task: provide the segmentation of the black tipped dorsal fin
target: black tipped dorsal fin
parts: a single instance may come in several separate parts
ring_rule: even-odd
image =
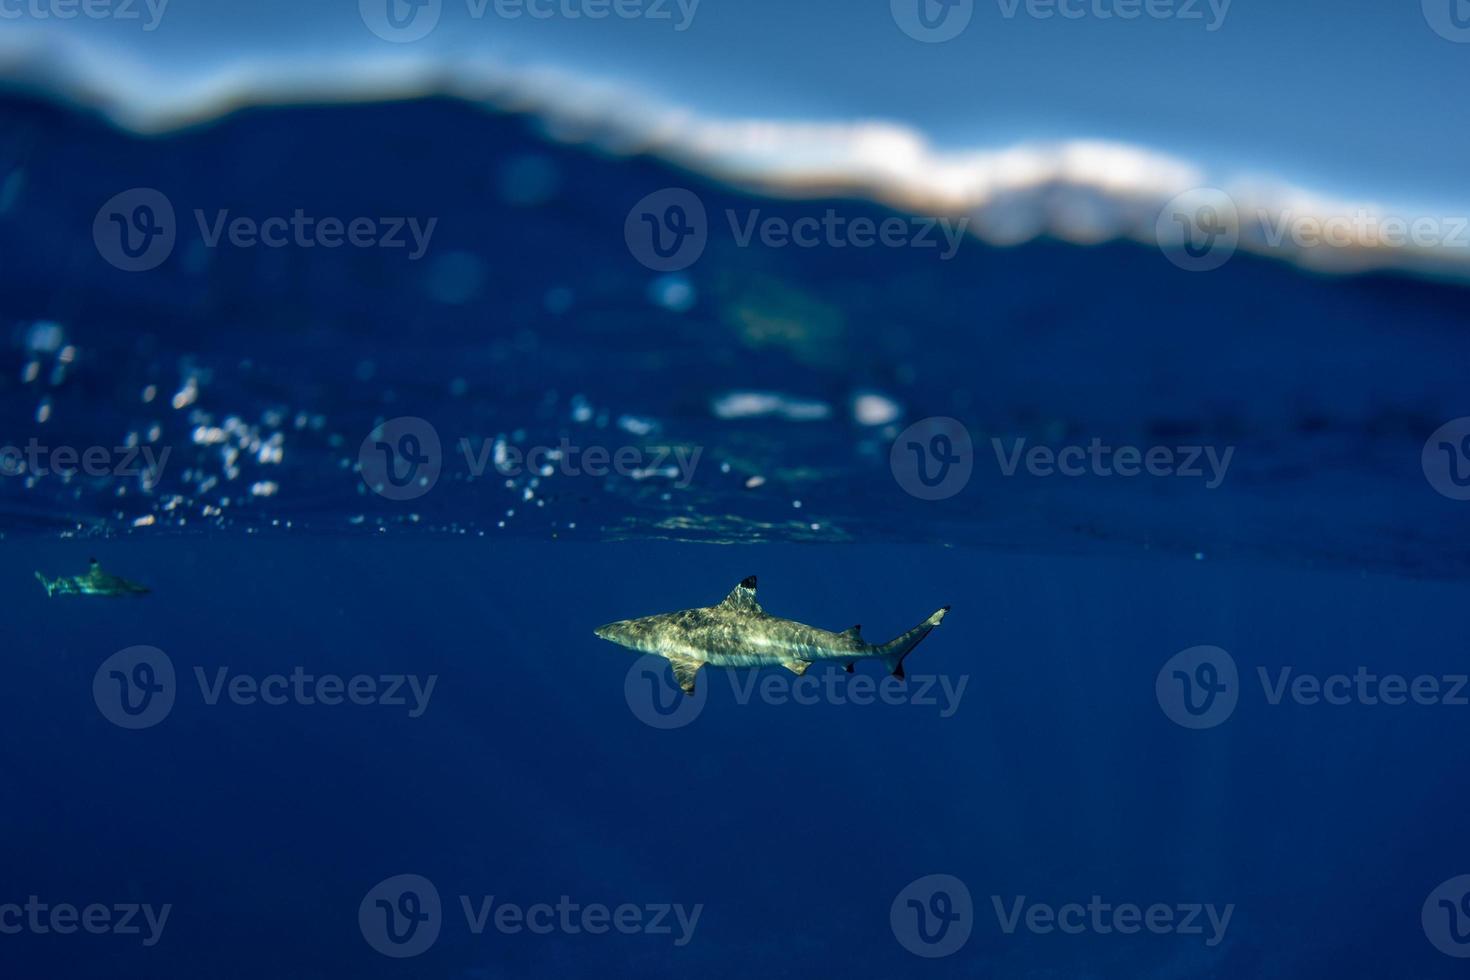
[[[723,608],[746,612],[758,612],[762,611],[756,599],[757,578],[753,575],[741,581],[719,605]]]
[[[857,624],[839,634],[840,636],[853,638],[861,640],[861,624]]]

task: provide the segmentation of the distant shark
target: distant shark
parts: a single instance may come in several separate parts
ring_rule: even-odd
[[[756,599],[757,577],[744,578],[717,606],[697,608],[611,623],[595,629],[596,636],[638,651],[668,658],[680,688],[687,694],[693,694],[697,673],[706,665],[723,667],[782,666],[800,676],[816,661],[841,661],[850,673],[856,660],[877,658],[895,677],[904,678],[903,660],[942,620],[951,607],[943,606],[922,623],[885,644],[870,645],[860,636],[860,625],[835,633],[766,614]]]
[[[45,588],[48,596],[69,595],[113,597],[135,597],[150,593],[148,588],[103,571],[98,561],[94,558],[87,573],[82,575],[60,577],[49,581],[38,571],[35,576]]]

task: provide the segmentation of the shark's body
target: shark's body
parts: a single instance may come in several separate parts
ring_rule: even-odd
[[[838,634],[767,614],[756,601],[756,576],[751,576],[740,583],[720,604],[606,624],[594,631],[600,637],[640,652],[667,657],[681,689],[687,694],[693,693],[697,672],[706,665],[723,667],[782,666],[801,676],[816,661],[842,662],[849,672],[857,659],[879,659],[894,676],[903,677],[903,659],[942,620],[950,607],[940,608],[924,622],[885,644],[869,644],[861,637],[859,625]]]
[[[46,590],[48,597],[63,595],[114,597],[134,597],[148,594],[150,590],[143,586],[103,571],[97,561],[92,559],[88,573],[76,576],[66,576],[48,580],[39,572],[34,573]]]

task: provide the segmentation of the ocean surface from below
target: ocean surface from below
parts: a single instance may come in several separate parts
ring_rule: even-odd
[[[1044,239],[1006,249],[966,236],[950,251],[934,222],[933,247],[806,248],[741,237],[754,223],[914,218],[852,197],[797,200],[752,195],[647,156],[615,156],[547,138],[535,120],[447,100],[246,109],[212,124],[150,138],[126,133],[93,116],[17,95],[3,103],[0,290],[7,341],[0,351],[0,406],[15,425],[7,445],[169,451],[158,473],[39,475],[28,467],[0,480],[0,510],[7,531],[94,536],[188,532],[424,533],[534,538],[932,542],[1040,552],[1165,552],[1210,560],[1235,557],[1436,577],[1465,575],[1467,513],[1425,479],[1424,444],[1443,423],[1470,413],[1464,382],[1470,318],[1461,286],[1387,275],[1321,276],[1242,252],[1209,274],[1178,269],[1156,249],[1121,240],[1085,247]],[[417,252],[406,220],[396,248],[270,248],[209,241],[223,221],[290,216],[413,219],[431,233]],[[917,500],[896,478],[889,450],[904,427],[932,416],[959,419],[976,448],[969,484],[946,500]],[[105,262],[93,229],[107,200],[141,187],[161,192],[178,217],[177,240],[155,269],[130,273]],[[708,240],[698,261],[672,274],[650,270],[628,243],[630,212],[647,194],[689,188],[709,216]],[[358,470],[385,419],[423,418],[440,441],[440,471],[432,491],[406,500],[374,494]],[[1124,477],[1093,467],[1075,477],[1006,468],[1018,448],[1164,448],[1201,468],[1201,477]],[[563,461],[592,447],[634,462],[600,477]],[[539,446],[562,451],[532,467],[494,468]],[[1213,482],[1204,450],[1230,462]]]

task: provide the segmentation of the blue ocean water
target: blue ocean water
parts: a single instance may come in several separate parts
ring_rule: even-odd
[[[1462,727],[1461,707],[1270,704],[1255,671],[1331,674],[1361,663],[1377,673],[1463,673],[1456,637],[1464,587],[1331,571],[1172,559],[1042,558],[907,545],[719,547],[650,542],[601,545],[516,541],[485,548],[454,540],[217,537],[114,542],[94,548],[103,561],[145,577],[156,592],[147,601],[61,605],[31,586],[29,567],[68,567],[85,557],[78,544],[8,540],[5,584],[17,624],[6,691],[7,892],[54,902],[173,903],[160,942],[145,949],[145,936],[6,936],[7,973],[18,976],[443,976],[844,974],[887,977],[937,969],[956,976],[1456,976],[1460,964],[1426,942],[1419,911],[1429,891],[1465,868],[1464,789],[1446,758]],[[624,687],[631,654],[592,638],[588,625],[664,607],[707,603],[754,570],[768,611],[835,625],[860,617],[873,636],[895,634],[943,600],[953,614],[909,659],[910,679],[939,674],[961,693],[865,704],[742,697],[743,685],[706,676],[707,702],[689,725],[660,731],[630,712]],[[311,675],[437,675],[427,709],[414,719],[411,706],[209,704],[194,677],[287,675],[298,665]],[[679,935],[473,933],[459,902],[557,903],[564,894],[580,904],[703,907],[689,943]],[[1089,902],[1095,894],[1108,903],[1234,906],[1222,939],[1200,934],[1006,933],[992,904]],[[1155,673],[1174,652],[1205,642],[1231,651],[1246,683],[1232,718],[1203,732],[1174,725],[1155,701]],[[141,732],[121,729],[100,715],[90,690],[101,659],[135,643],[165,650],[179,673],[178,697],[167,719]],[[405,873],[429,879],[445,903],[438,942],[409,962],[379,956],[359,932],[358,904],[378,882]],[[960,952],[931,964],[906,952],[890,925],[890,902],[913,880],[939,872],[966,882],[974,905],[971,936]]]
[[[194,125],[146,135],[27,83],[0,101],[0,589],[11,624],[1,713],[7,852],[0,884],[0,969],[6,977],[742,976],[1451,977],[1470,948],[1470,857],[1453,754],[1464,729],[1469,311],[1461,281],[1418,274],[1325,275],[1241,248],[1215,269],[1140,241],[994,243],[952,231],[955,215],[897,211],[843,186],[764,195],[657,156],[584,143],[559,120],[441,97],[251,106]],[[671,688],[667,670],[592,635],[607,621],[715,603],[752,573],[767,612],[881,641],[952,605],[896,682],[875,665],[703,672],[692,700]],[[90,560],[151,590],[144,598],[50,598],[34,578],[85,574]],[[1058,213],[1126,205],[1048,185],[1025,203]]]

